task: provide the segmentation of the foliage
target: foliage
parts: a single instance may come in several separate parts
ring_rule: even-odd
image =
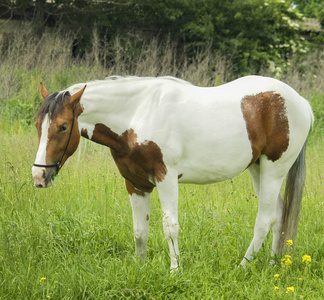
[[[259,71],[261,66],[268,66],[286,68],[285,64],[292,54],[300,54],[306,51],[305,41],[299,37],[299,26],[297,22],[301,20],[301,16],[287,2],[278,0],[263,1],[259,0],[243,1],[239,0],[231,1],[212,1],[208,0],[200,1],[195,0],[166,2],[161,0],[147,1],[141,1],[137,3],[142,9],[142,13],[147,23],[153,27],[157,25],[159,32],[170,33],[172,37],[176,37],[185,44],[187,48],[192,49],[210,46],[214,49],[220,50],[228,56],[234,62],[236,72],[242,75],[252,71]]]
[[[305,17],[310,18],[314,18],[318,20],[320,22],[322,31],[317,32],[313,32],[310,37],[313,42],[310,46],[317,48],[323,49],[324,41],[324,5],[322,0],[312,0],[308,1],[300,0],[290,0],[290,1],[295,7],[295,9],[302,13]]]
[[[235,64],[233,70],[238,75],[257,72],[262,68],[271,66],[279,75],[287,68],[291,54],[299,55],[307,51],[306,43],[299,35],[299,23],[301,16],[287,1],[281,0],[237,0],[231,1],[215,0],[175,0],[171,1],[159,0],[139,0],[93,1],[77,0],[73,1],[61,0],[50,2],[42,0],[19,0],[15,1],[7,0],[1,6],[14,15],[23,15],[32,20],[35,27],[39,30],[46,24],[53,27],[61,24],[73,31],[79,27],[78,36],[74,42],[78,49],[77,53],[81,54],[90,49],[91,45],[89,37],[95,25],[103,40],[109,43],[114,40],[117,34],[139,40],[157,37],[162,41],[169,39],[179,45],[178,52],[182,52],[185,47],[188,57],[194,56],[197,49],[202,50],[211,49],[213,53],[220,51]]]
[[[301,0],[291,0],[290,2],[297,7],[297,9],[305,15],[305,17],[315,18],[319,20],[322,24],[323,27],[324,25],[324,14],[323,16],[324,8],[323,1],[321,0],[307,0],[309,1]]]

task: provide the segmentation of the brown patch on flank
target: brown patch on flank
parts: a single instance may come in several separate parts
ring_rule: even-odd
[[[260,155],[262,154],[266,155],[269,160],[274,161],[278,160],[287,149],[289,144],[289,125],[286,112],[285,103],[285,99],[280,94],[273,92],[266,92],[253,95],[245,96],[242,100],[241,107],[246,124],[249,138],[252,147],[253,157],[249,165],[249,166],[256,162]]]
[[[179,174],[178,177],[178,181],[183,175],[183,174]]]
[[[105,125],[97,123],[93,132],[92,140],[103,145],[110,147],[112,155],[121,174],[126,180],[126,186],[130,195],[135,193],[143,196],[145,192],[151,192],[155,186],[155,183],[150,181],[151,180],[159,182],[163,180],[167,172],[167,169],[163,161],[163,156],[161,150],[156,143],[150,141],[146,141],[140,144],[137,141],[137,135],[132,128],[126,131],[120,135],[118,135]]]
[[[148,222],[150,218],[148,214],[146,215],[146,219]]]

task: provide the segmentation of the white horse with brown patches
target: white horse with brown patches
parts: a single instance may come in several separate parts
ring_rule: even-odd
[[[255,224],[253,239],[242,261],[242,265],[253,258],[253,253],[258,251],[271,227],[273,231],[272,253],[279,255],[284,251],[286,240],[296,238],[298,217],[304,181],[306,140],[314,117],[309,103],[288,85],[274,79],[255,76],[248,76],[218,87],[202,88],[172,77],[150,78],[127,77],[114,77],[104,80],[73,85],[60,93],[49,94],[42,84],[41,93],[45,100],[39,112],[36,123],[39,137],[39,147],[32,171],[35,187],[49,187],[53,177],[78,147],[80,136],[109,147],[120,172],[125,179],[132,206],[134,232],[137,254],[143,259],[146,253],[150,213],[150,198],[152,190],[157,187],[163,212],[164,232],[169,244],[172,269],[178,268],[179,259],[178,236],[178,183],[204,184],[226,180],[249,169],[259,201],[259,208]],[[280,196],[280,188],[287,173],[285,200]]]

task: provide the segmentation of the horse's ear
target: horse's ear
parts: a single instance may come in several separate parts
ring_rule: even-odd
[[[42,82],[40,82],[41,86],[41,95],[45,101],[46,97],[50,94],[49,93],[45,87]]]
[[[82,95],[86,87],[86,84],[83,88],[76,93],[72,95],[69,99],[70,102],[73,107],[75,107],[80,101]]]

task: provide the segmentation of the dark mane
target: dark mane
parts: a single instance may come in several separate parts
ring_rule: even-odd
[[[63,91],[61,92],[53,93],[46,97],[46,98],[39,110],[37,116],[41,116],[43,118],[47,114],[48,114],[50,119],[52,119],[56,117],[59,113],[63,111],[64,103],[68,101],[68,98],[72,95],[67,91]]]

